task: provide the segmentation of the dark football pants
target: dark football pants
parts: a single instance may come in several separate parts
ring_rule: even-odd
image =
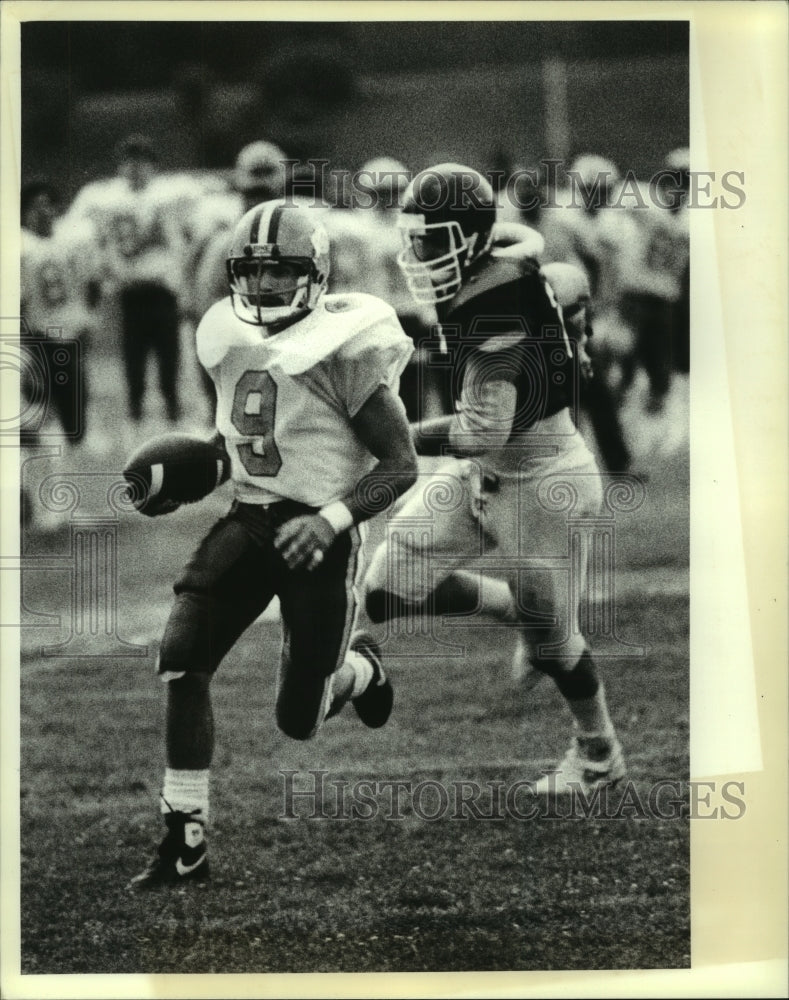
[[[622,314],[634,327],[636,336],[635,351],[635,360],[642,366],[648,377],[651,394],[661,400],[670,388],[672,372],[676,369],[673,353],[678,340],[675,330],[678,316],[675,304],[657,296],[649,294],[629,293],[623,297]]]
[[[146,365],[149,353],[153,352],[157,358],[160,390],[164,399],[168,417],[174,421],[180,414],[177,381],[179,354],[179,313],[175,294],[166,287],[150,282],[137,284],[124,289],[121,293],[123,351],[128,388],[129,411],[132,419],[139,420],[142,414],[142,403],[145,392]]]
[[[43,386],[36,384],[31,367],[23,367],[20,383],[20,391],[24,400],[30,403],[43,397],[46,402],[46,413],[55,415],[64,435],[73,441],[82,441],[86,431],[87,397],[88,390],[86,358],[87,335],[81,333],[78,347],[73,341],[50,336],[44,331],[36,331],[31,347],[35,346],[41,354],[40,365],[47,383]],[[22,445],[34,446],[40,443],[39,432],[41,427],[26,426],[23,422],[20,432],[20,441]]]
[[[276,594],[280,598],[283,632],[283,645],[277,680],[276,718],[281,730],[294,739],[306,739],[315,734],[328,709],[329,679],[344,661],[357,611],[355,586],[360,556],[360,535],[357,527],[341,534],[326,553],[324,561],[314,571],[289,570],[272,543],[276,530],[283,522],[312,509],[288,500],[266,507],[235,502],[228,515],[211,528],[174,585],[176,599],[165,630],[160,653],[159,672],[213,673],[243,632],[262,613]]]

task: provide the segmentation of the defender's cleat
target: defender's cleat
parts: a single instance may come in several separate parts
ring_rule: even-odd
[[[373,676],[364,692],[351,700],[359,717],[365,725],[371,728],[381,728],[387,721],[391,713],[393,704],[393,689],[383,670],[379,645],[368,633],[361,633],[352,640],[351,648],[363,656],[372,664]]]
[[[608,736],[576,736],[569,750],[554,772],[544,775],[536,782],[534,790],[537,795],[563,795],[581,792],[587,794],[599,788],[614,787],[626,774],[623,750],[616,736],[612,734]]]
[[[172,885],[206,881],[210,877],[203,822],[193,814],[174,811],[164,815],[168,831],[158,849],[157,855],[146,870],[131,880],[128,889],[147,889],[165,885]]]

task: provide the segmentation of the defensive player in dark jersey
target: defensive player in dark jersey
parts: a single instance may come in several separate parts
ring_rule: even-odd
[[[573,517],[594,517],[602,506],[600,471],[573,420],[579,381],[578,337],[571,336],[551,287],[537,262],[498,252],[492,242],[496,210],[491,186],[475,170],[456,164],[442,164],[416,175],[405,195],[402,219],[406,241],[400,261],[416,300],[435,304],[453,364],[456,413],[413,426],[417,452],[449,457],[426,482],[420,481],[388,525],[387,537],[374,554],[365,582],[367,611],[374,622],[414,613],[472,613],[480,609],[519,626],[519,652],[525,652],[533,676],[550,675],[573,715],[575,730],[570,750],[555,773],[535,783],[538,794],[615,784],[625,773],[623,754],[609,715],[603,685],[579,623],[579,598],[586,585],[586,555],[582,550],[569,560],[566,496],[573,495]],[[576,309],[575,328],[584,330],[583,317]]]

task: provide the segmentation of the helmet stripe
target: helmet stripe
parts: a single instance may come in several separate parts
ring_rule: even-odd
[[[259,208],[252,220],[250,226],[249,240],[251,244],[255,244],[259,242],[259,231],[262,218],[268,206],[264,204],[259,207]]]
[[[275,206],[272,212],[269,224],[268,236],[266,242],[273,245],[277,243],[278,232],[280,221],[284,207],[282,204]]]

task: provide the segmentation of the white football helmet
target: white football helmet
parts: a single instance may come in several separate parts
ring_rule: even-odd
[[[409,174],[404,164],[394,158],[383,156],[370,159],[364,163],[360,172],[370,178],[370,186],[377,196],[375,207],[383,210],[396,209],[400,207],[402,196],[409,182]]]
[[[583,190],[579,192],[585,210],[593,214],[599,209],[608,205],[621,178],[618,168],[611,160],[594,154],[586,154],[576,158],[569,171],[573,178],[573,188],[577,177]],[[573,193],[573,203],[576,197]]]
[[[301,205],[279,198],[256,206],[245,214],[235,228],[227,261],[227,273],[234,313],[243,321],[260,326],[279,326],[287,324],[314,309],[328,285],[330,238],[315,212]]]

